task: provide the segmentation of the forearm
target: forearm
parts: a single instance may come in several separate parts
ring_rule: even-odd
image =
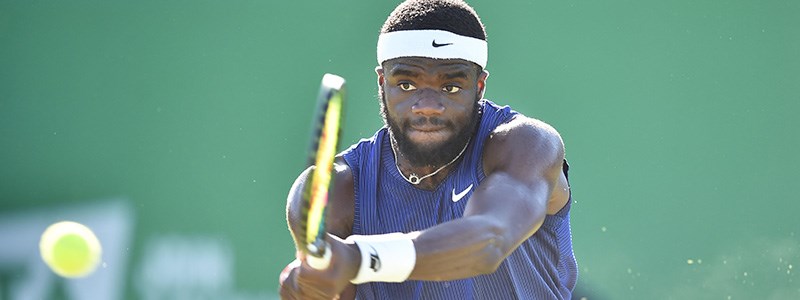
[[[414,243],[417,253],[416,265],[409,279],[439,281],[465,278],[494,272],[503,260],[540,227],[546,214],[544,202],[549,191],[547,184],[536,185],[529,188],[519,188],[513,179],[498,174],[490,177],[472,196],[464,217],[432,227],[423,231],[415,238]],[[504,194],[503,205],[493,202],[482,201],[489,195]],[[544,200],[531,201],[531,197]]]
[[[501,229],[490,221],[479,216],[463,218],[442,224],[424,231],[414,240],[416,252],[416,265],[409,279],[434,281],[453,280],[491,273],[505,257],[506,241]]]

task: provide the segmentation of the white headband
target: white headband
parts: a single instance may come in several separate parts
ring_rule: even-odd
[[[407,30],[405,31],[397,31],[380,34],[378,39],[377,54],[378,63],[380,64],[387,60],[400,57],[425,57],[439,59],[462,59],[473,62],[485,69],[488,58],[488,46],[486,41],[480,39],[464,36],[441,30]]]

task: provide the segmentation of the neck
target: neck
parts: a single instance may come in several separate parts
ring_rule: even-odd
[[[458,160],[463,154],[468,146],[471,139],[467,141],[461,151],[449,162],[441,166],[426,166],[416,169],[422,169],[420,170],[415,170],[412,166],[408,176],[406,176],[400,166],[400,162],[398,157],[396,143],[392,136],[390,143],[394,156],[397,169],[401,176],[408,182],[414,185],[418,185],[424,180],[434,176]],[[404,157],[405,162],[409,160]],[[416,172],[421,171],[423,172]]]

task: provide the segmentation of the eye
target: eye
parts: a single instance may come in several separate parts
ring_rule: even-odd
[[[449,94],[453,94],[458,92],[462,89],[460,87],[452,85],[448,85],[448,86],[443,87],[443,91],[444,91]]]
[[[416,87],[410,83],[406,82],[405,82],[398,84],[398,85],[402,91],[411,91],[416,90]]]

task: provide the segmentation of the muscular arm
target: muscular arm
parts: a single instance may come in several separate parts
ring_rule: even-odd
[[[341,157],[337,157],[334,166],[334,176],[332,181],[333,187],[327,208],[326,231],[331,234],[343,239],[350,235],[352,229],[354,209],[354,202],[353,179],[352,174],[344,161]],[[287,199],[286,216],[288,225],[296,246],[299,250],[301,237],[296,236],[301,222],[301,199],[303,188],[314,166],[311,166],[298,176],[291,188]]]
[[[351,234],[354,217],[354,201],[353,178],[349,168],[341,157],[337,157],[334,163],[333,185],[327,207],[326,230],[329,234],[328,238],[333,247],[328,251],[343,254],[341,243],[330,241],[334,236],[343,239]],[[314,167],[310,167],[300,174],[291,188],[287,199],[286,216],[288,225],[298,253],[297,259],[301,259],[302,237],[298,236],[301,220],[301,200],[303,187]],[[302,279],[296,279],[299,264],[290,273],[288,283],[292,288],[281,289],[282,298],[294,299],[298,296],[301,300],[305,294],[290,295],[296,292],[297,286],[312,285],[316,283],[313,279],[309,283]],[[355,299],[355,290],[353,285],[348,283],[344,290],[340,292],[338,300]],[[330,269],[342,269],[335,266],[340,260],[335,254]],[[357,252],[357,248],[352,250]],[[290,292],[293,288],[295,292]],[[344,277],[353,277],[349,275]]]
[[[565,205],[568,198],[568,187],[562,171],[564,155],[563,143],[557,132],[547,124],[527,118],[518,118],[497,128],[487,140],[483,156],[486,178],[469,199],[463,218],[444,223],[420,232],[414,242],[417,253],[416,265],[409,279],[420,280],[452,280],[494,272],[501,262],[525,240],[537,231],[543,222],[546,214],[556,212]]]

